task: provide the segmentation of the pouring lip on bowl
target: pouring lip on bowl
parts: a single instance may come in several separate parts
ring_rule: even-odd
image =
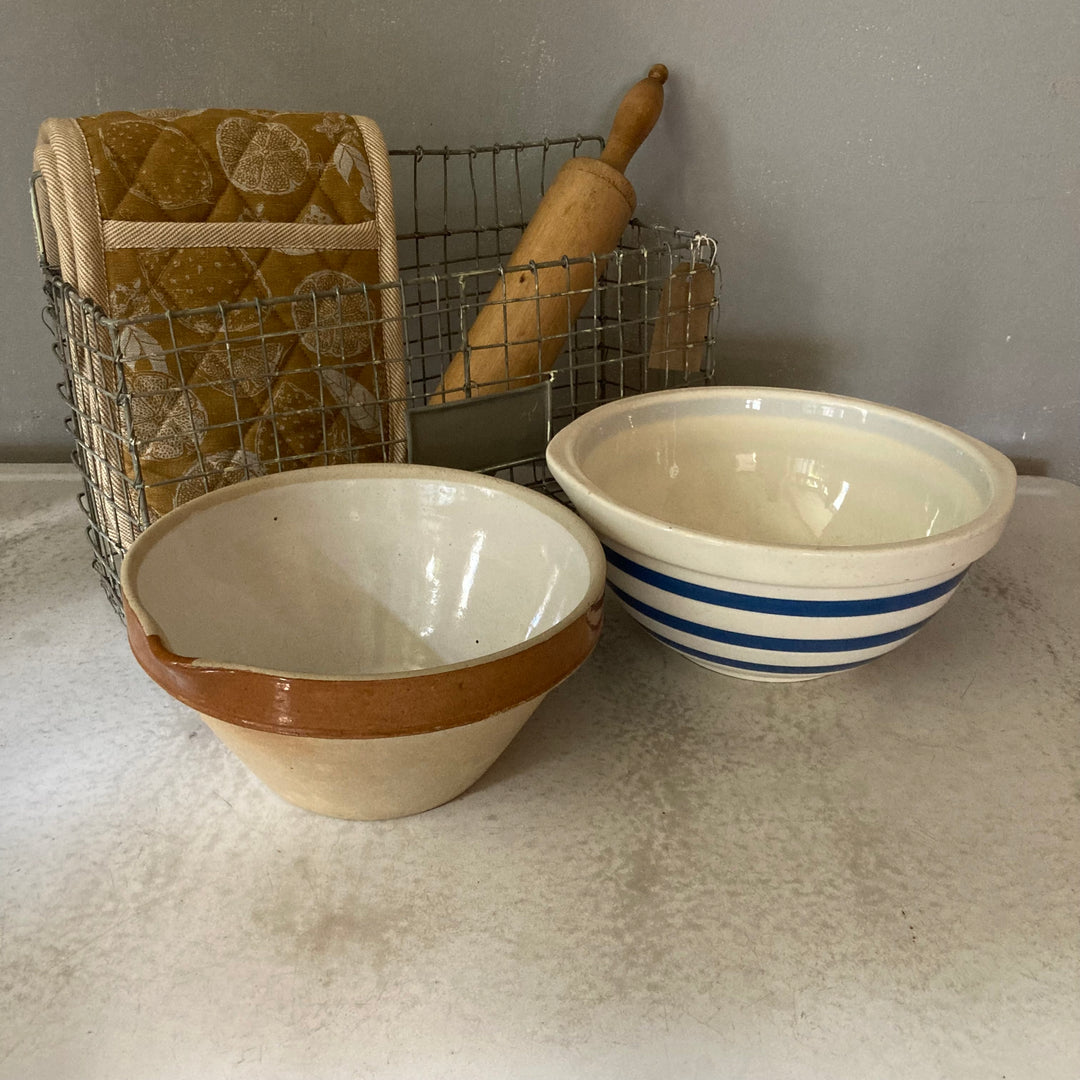
[[[854,397],[787,388],[740,386],[701,386],[664,390],[627,397],[601,405],[577,418],[555,435],[547,447],[547,465],[583,517],[601,535],[668,564],[727,578],[770,585],[842,588],[896,584],[956,573],[990,550],[1000,536],[1014,500],[1017,476],[1012,462],[996,449],[954,428],[909,411]],[[751,402],[772,399],[861,411],[866,415],[887,418],[947,442],[969,460],[977,464],[991,491],[985,507],[974,518],[952,529],[924,537],[875,544],[810,546],[738,540],[686,527],[629,507],[600,489],[585,471],[583,448],[604,424],[661,406],[677,408],[680,403],[711,400]]]
[[[598,639],[603,619],[605,560],[598,538],[578,516],[552,498],[509,481],[461,470],[406,464],[369,463],[315,467],[255,478],[199,496],[152,523],[131,545],[121,565],[120,580],[130,646],[138,662],[151,677],[176,698],[200,712],[251,729],[321,738],[375,738],[432,732],[471,723],[543,695],[568,676],[589,656]],[[502,493],[530,505],[562,525],[584,553],[588,566],[588,585],[580,601],[551,627],[514,645],[467,660],[413,670],[335,675],[284,671],[230,662],[207,656],[181,656],[168,648],[162,628],[138,598],[137,574],[144,558],[158,539],[206,509],[260,490],[332,479],[376,479],[462,483]]]

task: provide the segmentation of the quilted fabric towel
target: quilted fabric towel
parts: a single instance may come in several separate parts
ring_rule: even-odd
[[[192,111],[117,112],[74,119],[49,119],[42,124],[33,160],[44,181],[43,229],[47,259],[80,294],[123,323],[117,340],[83,358],[75,388],[83,441],[91,447],[91,476],[108,498],[129,508],[141,488],[150,520],[193,496],[245,477],[308,464],[404,459],[404,383],[398,289],[370,287],[397,281],[398,272],[389,162],[379,126],[362,116],[205,109]],[[133,530],[113,513],[112,539],[125,544]],[[290,302],[251,303],[284,297]]]

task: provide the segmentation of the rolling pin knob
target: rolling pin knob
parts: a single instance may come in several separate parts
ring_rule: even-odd
[[[650,69],[648,75],[633,86],[625,95],[617,111],[600,160],[623,173],[628,163],[653,128],[661,113],[664,100],[664,85],[668,76],[668,70],[664,64],[655,64]]]

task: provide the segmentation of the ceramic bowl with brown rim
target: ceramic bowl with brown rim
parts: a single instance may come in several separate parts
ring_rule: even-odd
[[[545,495],[505,481],[457,470],[411,465],[372,464],[319,467],[248,480],[194,499],[154,523],[131,546],[121,568],[121,583],[131,648],[145,672],[176,698],[197,711],[225,744],[274,792],[301,807],[338,818],[381,819],[417,813],[447,802],[470,787],[497,758],[548,693],[587,659],[601,631],[605,557],[595,536],[572,512]]]

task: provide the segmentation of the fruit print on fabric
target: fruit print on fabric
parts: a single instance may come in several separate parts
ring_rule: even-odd
[[[127,192],[166,211],[208,204],[213,186],[213,179],[208,160],[197,144],[178,128],[165,122],[139,119],[122,119],[110,123],[101,130],[100,136],[104,157]]]
[[[378,249],[316,249],[301,243],[282,247],[208,246],[118,248],[104,253],[108,292],[119,317],[148,318],[122,330],[120,344],[148,510],[151,521],[188,498],[247,476],[312,464],[385,459],[390,432],[388,375],[382,368],[381,293],[361,290],[382,280]],[[367,148],[357,120],[344,114],[301,114],[215,109],[115,113],[79,119],[94,173],[101,219],[149,223],[278,222],[328,226],[373,222],[376,205]],[[268,302],[282,296],[302,297],[289,303]],[[330,293],[312,302],[309,292]]]
[[[284,194],[295,190],[303,181],[311,165],[308,148],[301,138],[282,123],[261,122],[246,116],[226,118],[217,128],[216,141],[221,164],[231,183],[243,191],[271,194]]]

